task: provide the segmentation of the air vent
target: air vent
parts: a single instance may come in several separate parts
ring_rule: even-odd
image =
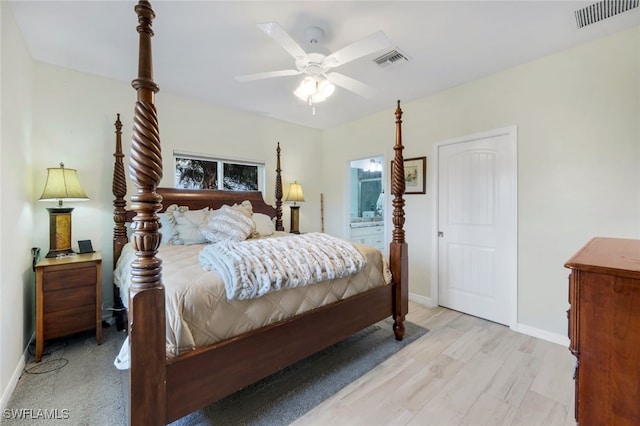
[[[640,0],[604,0],[578,10],[574,12],[578,29],[610,17],[637,7],[639,6]]]
[[[373,60],[379,67],[384,68],[397,63],[407,62],[409,59],[407,55],[403,53],[396,49],[395,49]]]

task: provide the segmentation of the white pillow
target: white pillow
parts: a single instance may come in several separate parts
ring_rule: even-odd
[[[166,213],[158,213],[159,221],[161,225],[159,232],[162,234],[161,245],[166,245],[170,239],[173,235],[173,228]]]
[[[178,206],[174,204],[170,206],[166,209],[167,216],[172,228],[172,234],[167,243],[169,245],[182,245],[201,244],[207,242],[200,230],[208,221],[210,213],[210,209],[206,208],[199,210],[190,210],[185,206]]]
[[[162,236],[161,241],[161,245],[165,245],[169,244],[169,240],[170,240],[174,233],[173,227],[168,218],[167,213],[157,213],[159,220],[161,226],[159,231]],[[130,229],[133,230],[134,222],[131,222]]]
[[[259,213],[255,213],[252,215],[252,219],[255,225],[255,229],[259,236],[268,236],[272,235],[275,231],[275,225],[273,222],[272,218],[265,214]]]
[[[200,229],[202,236],[208,241],[213,243],[230,240],[237,241],[241,241],[245,240],[254,232],[255,226],[253,220],[238,209],[225,205],[211,213],[207,224]]]

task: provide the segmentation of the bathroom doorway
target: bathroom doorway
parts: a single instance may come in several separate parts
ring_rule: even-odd
[[[351,241],[366,244],[385,251],[385,204],[383,179],[384,171],[384,156],[376,156],[350,161],[350,198],[349,237]]]

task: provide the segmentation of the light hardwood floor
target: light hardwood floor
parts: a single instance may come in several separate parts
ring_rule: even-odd
[[[566,347],[514,332],[504,326],[444,308],[430,308],[412,303],[407,320],[428,328],[429,332],[297,420],[294,425],[492,425],[574,425],[574,384],[572,378],[575,360]]]

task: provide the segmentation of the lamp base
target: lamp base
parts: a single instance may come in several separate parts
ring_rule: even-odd
[[[67,250],[50,250],[45,257],[48,258],[54,258],[67,256],[72,254],[76,254],[75,250],[69,249]]]
[[[295,206],[295,205],[290,207],[291,209],[291,216],[290,233],[299,234],[300,234],[299,227],[299,212],[300,206]]]
[[[46,257],[49,258],[53,258],[64,255],[75,253],[71,248],[71,213],[74,208],[66,207],[58,207],[54,208],[46,208],[49,212],[50,230],[50,250]]]

